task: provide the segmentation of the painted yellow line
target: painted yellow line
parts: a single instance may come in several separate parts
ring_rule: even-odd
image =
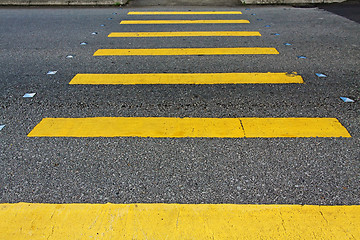
[[[109,34],[108,37],[183,37],[202,36],[260,36],[262,35],[258,32],[254,31],[204,31],[198,32],[192,31],[194,32],[114,32]]]
[[[44,204],[19,203],[15,204],[0,204],[0,225],[1,239],[21,240],[56,239],[141,239],[250,239],[254,240],[259,239],[360,239],[360,206],[274,205],[245,205],[223,204],[201,204],[197,205],[191,204]]]
[[[93,56],[115,56],[115,55],[119,56],[148,55],[228,55],[251,54],[280,54],[275,48],[263,48],[259,47],[257,48],[252,48],[248,47],[246,48],[172,48],[150,49],[100,49],[95,52]]]
[[[230,24],[247,23],[251,23],[247,20],[124,20],[119,23],[121,24]]]
[[[96,117],[94,118],[45,118],[27,135],[30,137],[125,137],[182,138],[186,137],[193,138],[203,137],[204,138],[241,138],[245,137],[252,138],[296,137],[352,137],[336,118],[331,118],[177,118],[155,117]]]
[[[265,138],[288,137],[351,137],[347,130],[345,129],[337,119],[333,118],[240,118],[241,122],[244,128],[245,136],[249,138],[256,138],[261,137]]]
[[[303,78],[295,73],[291,74],[285,73],[158,73],[156,74],[78,74],[73,78],[69,84],[120,84],[124,85],[143,84],[275,84],[298,83],[303,83]]]
[[[129,12],[128,15],[227,15],[232,14],[230,15],[237,14],[242,14],[242,12],[238,11],[186,11],[181,12],[177,11],[178,12],[164,11],[149,12],[147,11],[140,11],[138,12]]]

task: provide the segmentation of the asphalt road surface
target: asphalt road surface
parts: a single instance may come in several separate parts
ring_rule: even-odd
[[[114,8],[0,8],[0,124],[6,125],[0,132],[0,202],[5,203],[27,202],[36,203],[210,203],[269,204],[358,205],[360,201],[360,141],[359,95],[360,55],[360,24],[318,8],[279,7],[223,8],[200,7]],[[86,118],[91,117],[117,117],[262,118],[336,118],[349,133],[351,138],[332,137],[322,138],[310,137],[232,138],[72,137],[28,137],[29,132],[44,118]],[[296,72],[303,77],[304,84],[220,84],[198,85],[181,84],[147,85],[68,85],[77,73],[234,73]],[[280,54],[272,55],[117,56],[92,56],[98,49],[205,48],[275,47]],[[119,25],[121,20],[182,19],[239,19],[239,15],[164,15],[160,16],[142,15],[126,15],[130,11],[148,11],[152,10],[201,11],[209,10],[242,11],[241,19],[251,20],[249,24]],[[262,37],[181,37],[141,38],[108,38],[108,33],[129,31],[259,31]],[[353,98],[354,103],[345,103],[339,97]],[[24,93],[37,93],[33,98],[23,98]],[[328,77],[319,78],[314,73],[322,73]],[[53,70],[58,72],[52,76],[46,73]]]

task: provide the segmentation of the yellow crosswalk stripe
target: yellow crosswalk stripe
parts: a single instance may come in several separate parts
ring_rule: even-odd
[[[250,239],[254,240],[259,239],[360,239],[360,206],[275,205],[245,205],[223,204],[201,204],[197,205],[191,204],[45,204],[17,203],[17,204],[0,204],[0,230],[2,239],[22,240],[29,239],[35,240],[42,239],[165,239]]]
[[[95,117],[93,118],[45,118],[27,135],[30,137],[142,137],[165,138],[197,138],[201,137],[206,138],[265,138],[288,137],[352,137],[336,118],[331,118],[177,118],[155,117]]]
[[[121,24],[232,24],[247,23],[251,23],[247,20],[124,20],[119,23]]]
[[[108,37],[183,37],[202,36],[260,36],[262,35],[258,32],[254,31],[201,31],[199,32],[194,31],[190,32],[114,32],[109,34]]]
[[[244,48],[170,48],[148,49],[100,49],[95,52],[93,56],[112,56],[119,55],[117,56],[150,55],[231,55],[254,54],[280,54],[275,48],[255,47],[257,48],[246,47]]]
[[[140,84],[276,84],[299,83],[303,83],[303,78],[295,73],[291,74],[285,73],[157,73],[155,74],[78,74],[73,78],[69,84],[121,84],[125,85]]]
[[[172,11],[174,12],[168,11],[157,11],[153,12],[147,11],[135,11],[133,12],[129,12],[128,15],[225,15],[242,14],[242,12],[238,11]]]

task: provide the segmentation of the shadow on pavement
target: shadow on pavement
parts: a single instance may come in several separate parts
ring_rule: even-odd
[[[339,3],[327,4],[323,4],[317,5],[317,7],[333,13],[347,18],[358,23],[360,23],[360,0],[351,0],[345,2]]]

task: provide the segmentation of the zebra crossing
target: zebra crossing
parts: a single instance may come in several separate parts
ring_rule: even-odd
[[[352,137],[336,118],[290,118],[286,119],[278,118],[244,118],[222,119],[210,118],[206,119],[196,118],[183,119],[175,118],[165,118],[161,116],[156,118],[107,118],[103,117],[78,119],[44,119],[27,135],[31,137],[172,137],[218,137],[222,138],[247,137],[255,138],[284,137]],[[68,84],[207,84],[284,83],[303,83],[302,77],[296,74],[280,73],[225,73],[207,74],[203,73],[185,74],[158,74],[154,73],[142,74],[85,74],[79,73]],[[169,56],[192,55],[255,55],[280,54],[275,47],[240,47],[238,48],[167,48],[147,49],[143,48],[123,49],[99,49],[92,55],[97,57],[106,56]],[[124,37],[134,36],[140,38],[143,34],[147,37],[206,36],[236,36],[237,32],[233,35],[221,32],[196,32],[192,33],[175,31],[166,33],[156,32],[151,33],[131,32],[125,33]],[[224,14],[224,12],[217,12],[129,12],[128,15],[179,15],[190,14],[194,15],[213,14]],[[212,23],[216,21],[222,24],[229,20],[207,20],[201,23]],[[108,37],[123,37],[122,33],[110,33]],[[135,20],[132,24],[149,24],[141,20]],[[257,36],[262,34],[250,34],[246,31],[244,36]],[[187,19],[181,21],[176,24],[186,24]],[[228,12],[227,14],[243,14],[240,12]],[[122,20],[119,24],[123,24],[128,20]],[[202,20],[190,20],[194,21],[204,21]],[[247,20],[235,20],[239,21],[249,21]]]
[[[279,205],[235,204],[166,204],[162,203],[142,204],[50,204],[21,203],[3,205],[0,217],[10,219],[0,226],[7,239],[41,239],[45,236],[49,239],[178,239],[350,239],[360,237],[359,222],[360,207],[356,206]],[[105,117],[107,116],[76,118],[45,118],[32,129],[27,137],[130,137],[153,138],[255,138],[311,138],[315,137],[350,138],[350,134],[337,118],[299,118],[295,116],[287,118],[271,117],[242,117],[240,112],[238,118],[182,118],[161,116],[153,117]],[[269,72],[225,73],[134,73],[128,74],[106,73],[78,73],[73,79],[69,79],[69,87],[80,85],[90,88],[94,85],[148,85],[161,84],[170,86],[178,84],[196,84],[201,85],[224,84],[304,84],[304,79],[295,72]],[[141,56],[216,55],[256,55],[260,58],[268,54],[281,56],[281,52],[272,46],[265,48],[206,48],[98,49],[92,57],[121,56]],[[261,36],[261,32],[224,32],[218,31],[208,32],[117,32],[109,33],[108,38],[121,37],[177,37],[195,36],[244,37]],[[158,20],[122,20],[120,24],[228,24],[251,23],[247,20]],[[207,14],[217,16],[229,14],[242,14],[238,11],[186,12],[152,12],[129,12],[128,15],[203,15]]]

